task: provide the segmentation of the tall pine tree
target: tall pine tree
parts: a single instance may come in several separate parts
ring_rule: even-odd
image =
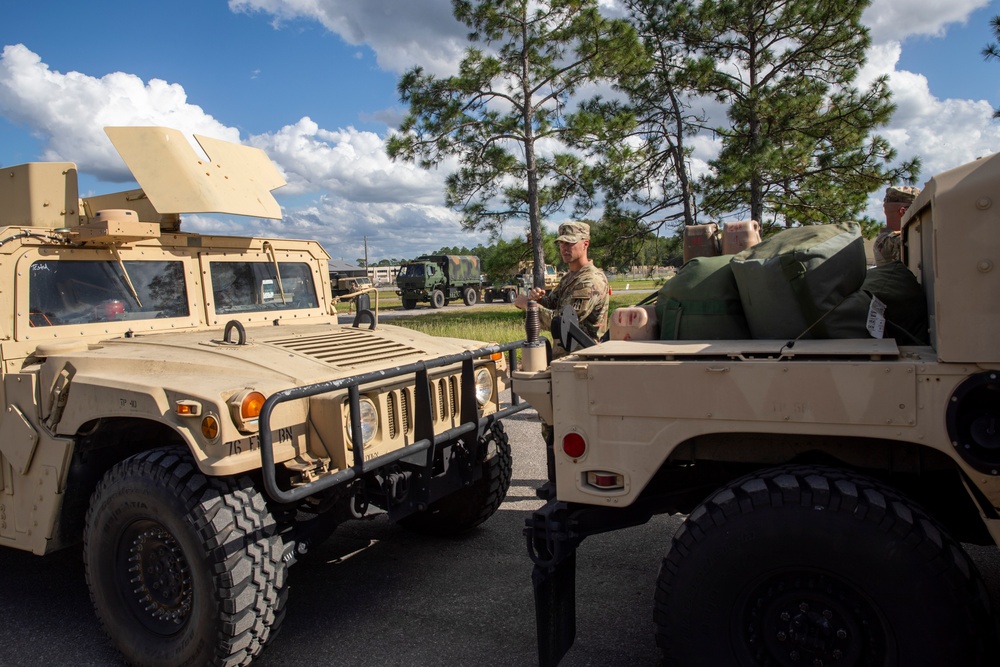
[[[892,167],[896,154],[887,141],[874,132],[888,122],[894,110],[885,76],[877,79],[863,91],[854,85],[870,41],[868,30],[859,20],[869,0],[704,0],[696,7],[696,30],[689,32],[686,41],[692,52],[711,60],[715,66],[698,84],[698,90],[728,104],[729,125],[715,129],[722,140],[722,151],[711,164],[712,173],[701,182],[704,211],[716,215],[748,215],[766,225],[814,224],[856,219],[864,208],[867,195],[886,183],[914,181],[920,169],[917,158]]]
[[[491,231],[495,236],[509,220],[526,220],[533,243],[534,285],[543,285],[542,219],[572,205],[578,214],[591,208],[596,194],[593,169],[564,143],[567,109],[581,86],[614,77],[619,68],[642,55],[634,30],[626,21],[606,19],[599,13],[596,0],[481,0],[453,0],[455,16],[471,29],[470,40],[486,44],[488,49],[468,48],[455,76],[439,79],[416,68],[404,74],[398,87],[402,100],[409,105],[409,113],[388,146],[390,156],[430,167],[453,155],[458,157],[459,168],[446,179],[446,204],[461,211],[465,228]]]

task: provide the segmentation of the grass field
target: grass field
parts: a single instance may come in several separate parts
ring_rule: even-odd
[[[524,312],[506,304],[482,306],[473,309],[459,308],[450,308],[417,316],[401,317],[392,319],[391,324],[407,327],[436,336],[461,338],[500,343],[512,342],[525,339],[524,320]],[[636,304],[650,293],[644,293],[617,291],[613,290],[610,305],[610,309]],[[386,301],[379,299],[380,310],[387,310]]]
[[[609,283],[613,294],[615,296],[635,290],[658,290],[663,283],[652,280],[614,280]],[[391,310],[401,308],[401,300],[395,293],[394,288],[386,287],[378,290],[378,302],[379,310]],[[339,310],[344,310],[343,305]]]

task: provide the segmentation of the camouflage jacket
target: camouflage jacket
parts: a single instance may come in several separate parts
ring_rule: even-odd
[[[887,227],[883,227],[876,238],[873,245],[873,253],[875,266],[882,266],[901,260],[901,236],[899,232],[894,232]]]
[[[582,329],[595,339],[601,339],[608,327],[609,289],[606,275],[591,262],[578,271],[565,273],[556,288],[538,300],[541,327],[549,330],[553,315],[558,314],[567,305],[572,305],[578,316]],[[555,356],[561,356],[565,353],[557,343],[554,350]]]

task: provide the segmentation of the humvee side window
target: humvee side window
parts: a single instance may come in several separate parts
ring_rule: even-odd
[[[221,314],[314,308],[319,307],[309,263],[278,262],[280,277],[275,273],[274,263],[269,262],[209,262],[215,309],[216,313]]]
[[[180,317],[189,315],[183,264],[177,261],[125,261],[124,265],[128,275],[127,279],[116,261],[80,261],[43,259],[31,263],[29,279],[29,321],[31,326],[74,325],[122,320],[138,320],[162,317]]]

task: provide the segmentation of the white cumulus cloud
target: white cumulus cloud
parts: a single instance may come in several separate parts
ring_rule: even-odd
[[[366,45],[375,52],[379,66],[388,71],[402,72],[416,65],[436,74],[453,72],[467,44],[466,38],[467,28],[455,20],[450,0],[418,0],[407,2],[395,0],[229,0],[229,8],[235,12],[270,14],[277,29],[283,22],[300,19],[316,21],[351,45]]]
[[[403,257],[447,245],[473,245],[486,239],[460,231],[459,216],[443,206],[443,183],[454,162],[429,172],[386,157],[385,136],[351,127],[323,128],[308,116],[269,131],[240,137],[241,118],[215,118],[187,96],[183,81],[145,80],[129,72],[58,72],[47,66],[45,59],[22,44],[8,44],[0,54],[0,115],[23,127],[42,142],[42,159],[75,161],[84,172],[107,181],[126,181],[130,176],[101,129],[107,125],[161,125],[260,147],[276,162],[289,184],[276,192],[286,217],[281,221],[230,221],[196,217],[188,222],[189,229],[321,238],[334,256],[352,260],[362,255],[366,235],[371,257]],[[889,126],[880,130],[897,149],[900,160],[919,155],[923,163],[921,182],[937,172],[1000,149],[1000,125],[992,118],[993,106],[985,99],[943,99],[935,96],[925,75],[900,68],[902,48],[921,48],[989,3],[985,0],[954,0],[944,6],[932,0],[874,0],[862,19],[871,27],[873,42],[861,79],[887,74],[898,110]],[[453,18],[451,0],[367,0],[229,0],[229,10],[270,21],[276,30],[288,29],[294,21],[314,21],[348,44],[372,51],[381,69],[398,74],[416,65],[438,75],[452,74],[467,47],[466,27]],[[689,139],[695,171],[701,173],[720,148],[718,139],[708,134]],[[359,118],[382,120],[390,133],[401,119],[400,109],[359,110]],[[622,13],[618,0],[600,0],[601,9],[615,15]],[[876,218],[880,212],[874,195],[869,214]],[[721,110],[712,106],[708,111],[715,117]]]
[[[51,70],[37,54],[20,44],[6,45],[0,55],[0,113],[11,120],[28,127],[33,135],[42,139],[44,145],[42,159],[74,162],[90,173],[110,182],[130,180],[129,173],[103,131],[103,127],[119,125],[153,125],[177,128],[188,134],[197,133],[231,141],[239,141],[239,132],[222,124],[196,105],[189,103],[183,87],[157,79],[144,82],[137,76],[121,72],[110,73],[98,78],[77,72],[62,73]]]
[[[283,170],[288,183],[285,194],[316,192],[329,192],[353,201],[402,203],[411,202],[426,205],[442,204],[443,200],[441,175],[406,163],[392,161],[386,153],[384,139],[371,132],[359,131],[351,127],[340,130],[324,130],[306,116],[293,125],[285,126],[273,133],[251,136],[248,143],[264,150]]]

